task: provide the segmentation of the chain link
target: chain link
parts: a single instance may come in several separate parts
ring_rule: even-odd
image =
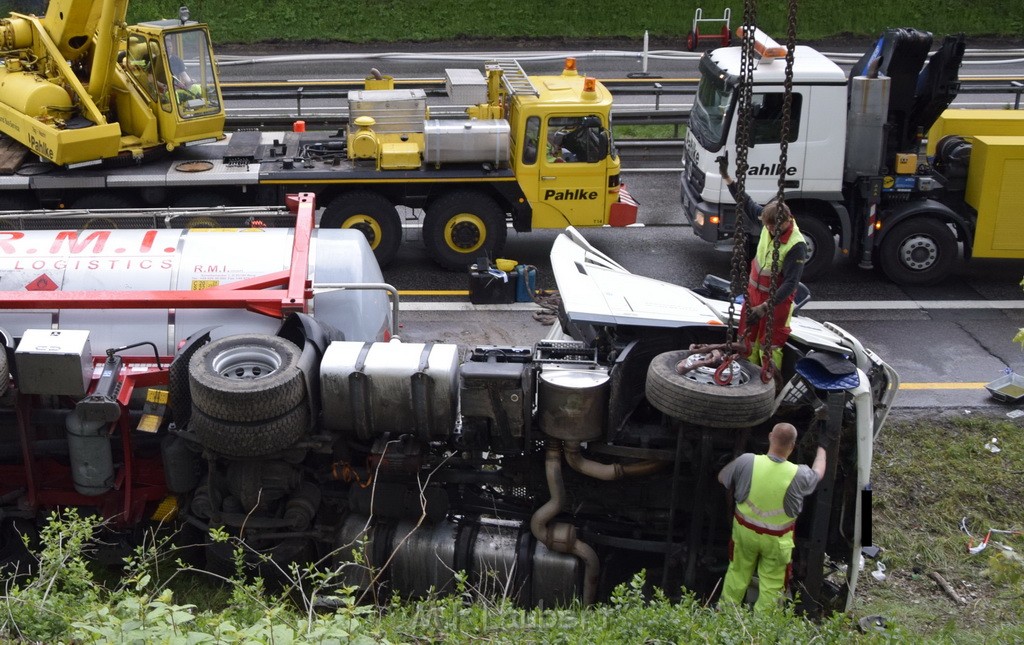
[[[765,314],[765,332],[762,344],[762,380],[766,382],[772,379],[775,369],[773,357],[774,307],[780,272],[780,253],[781,239],[780,230],[785,221],[784,217],[785,209],[784,193],[786,174],[788,163],[788,144],[791,116],[793,67],[796,38],[797,10],[797,0],[789,0],[789,10],[786,49],[786,63],[784,73],[784,86],[779,163],[779,173],[776,198],[775,231],[772,244],[771,272],[767,302],[769,309]]]
[[[738,195],[745,195],[745,184],[748,168],[747,158],[750,139],[749,117],[752,98],[752,84],[756,15],[756,0],[745,0],[742,27],[741,53],[736,143],[736,182]],[[731,260],[730,289],[730,298],[728,312],[727,341],[736,341],[735,316],[735,301],[738,296],[745,294],[749,265],[747,257],[747,227],[748,217],[744,201],[737,202],[733,252]]]

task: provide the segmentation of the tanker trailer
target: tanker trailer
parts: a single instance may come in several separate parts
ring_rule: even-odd
[[[314,230],[315,201],[305,194],[295,202],[298,212],[294,229],[178,230],[4,230],[0,236],[0,326],[3,338],[0,390],[0,564],[16,555],[19,531],[30,530],[56,508],[75,506],[104,517],[113,530],[130,531],[149,521],[169,522],[178,515],[202,465],[193,434],[181,435],[193,427],[223,429],[225,412],[215,407],[218,383],[192,396],[188,359],[203,348],[211,370],[234,391],[262,389],[260,404],[248,407],[243,429],[254,441],[265,443],[305,435],[318,408],[318,362],[329,341],[339,339],[382,340],[391,337],[397,303],[396,290],[382,283],[382,275],[364,236],[349,230]]]

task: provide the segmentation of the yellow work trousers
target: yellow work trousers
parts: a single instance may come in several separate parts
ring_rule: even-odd
[[[724,580],[721,599],[737,604],[741,604],[756,568],[759,581],[759,594],[754,607],[754,611],[762,611],[777,606],[784,587],[794,545],[792,531],[780,536],[760,534],[741,525],[734,518],[730,548],[730,563]]]

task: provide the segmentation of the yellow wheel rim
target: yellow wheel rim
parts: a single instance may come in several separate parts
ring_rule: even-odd
[[[350,228],[358,230],[364,234],[372,250],[375,250],[380,245],[382,238],[382,231],[378,222],[374,218],[360,214],[351,216],[341,224],[341,229]]]
[[[444,241],[450,249],[459,253],[473,253],[485,245],[487,234],[487,228],[482,219],[472,213],[463,213],[452,217],[446,224],[444,231]]]
[[[219,224],[216,220],[208,217],[194,217],[186,221],[186,228],[193,229],[197,229],[218,228]]]
[[[92,218],[85,222],[82,227],[84,229],[119,229],[120,227],[115,219],[107,218]]]

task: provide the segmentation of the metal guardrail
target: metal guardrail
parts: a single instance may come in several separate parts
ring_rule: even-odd
[[[308,87],[304,84],[286,84],[280,83],[225,85],[222,89],[225,101],[293,101],[295,106],[286,106],[277,113],[247,114],[233,113],[229,104],[227,129],[266,127],[288,128],[295,120],[302,119],[311,127],[341,127],[347,123],[347,110],[327,111],[321,107],[310,107],[308,102],[316,100],[345,100],[350,89],[362,89],[362,81],[345,81]],[[661,107],[663,99],[694,96],[697,82],[686,79],[651,79],[645,84],[646,79],[613,79],[602,81],[616,96],[640,96],[653,98],[653,107],[623,105],[613,108],[614,123],[621,125],[640,125],[655,124],[684,125],[689,117],[689,109],[681,109],[676,105],[666,108]],[[1013,110],[1021,109],[1024,82],[1010,79],[1005,85],[984,81],[961,81],[960,95],[978,94],[982,95],[1009,94],[1013,96]],[[428,80],[417,86],[407,81],[403,86],[423,88],[428,97],[444,97],[445,93],[442,81]]]

